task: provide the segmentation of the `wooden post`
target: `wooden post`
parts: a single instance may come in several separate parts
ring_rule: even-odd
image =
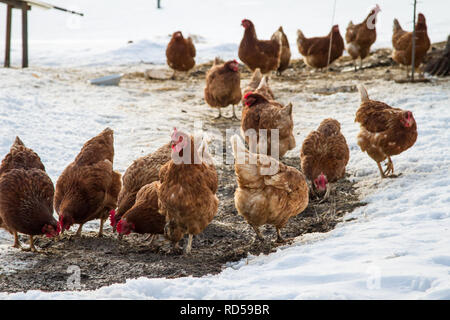
[[[27,26],[28,28],[27,19],[28,5],[25,1],[22,6],[22,67],[27,69],[28,65],[28,39]]]
[[[6,31],[5,56],[4,67],[10,67],[10,61],[11,41],[11,33],[12,15],[12,11],[13,7],[12,6],[8,4],[7,6],[6,23]]]
[[[411,81],[414,82],[415,66],[415,55],[416,37],[416,32],[415,27],[416,21],[415,23],[416,11],[416,0],[414,0],[414,8],[413,24],[412,43],[412,68]]]

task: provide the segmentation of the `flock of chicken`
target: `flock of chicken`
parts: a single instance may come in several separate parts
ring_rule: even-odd
[[[180,251],[178,243],[186,234],[190,235],[184,252],[191,253],[193,235],[203,232],[218,211],[219,201],[216,195],[218,184],[217,172],[208,150],[207,141],[175,129],[167,143],[152,153],[135,160],[122,175],[113,169],[114,153],[113,129],[108,128],[86,142],[73,162],[68,165],[59,177],[54,188],[38,155],[17,138],[0,165],[0,226],[14,235],[14,247],[21,247],[17,234],[22,233],[30,236],[30,250],[37,251],[32,241],[35,235],[58,236],[74,225],[79,225],[76,235],[81,235],[83,224],[100,218],[100,229],[98,235],[102,236],[104,224],[109,216],[112,227],[121,237],[132,232],[155,235],[162,234],[173,243],[174,252]],[[277,228],[277,241],[283,241],[281,230],[290,218],[304,211],[308,205],[310,194],[326,200],[332,191],[331,184],[344,177],[349,157],[349,149],[345,138],[340,131],[340,123],[333,119],[326,119],[304,139],[300,154],[301,172],[256,148],[249,151],[239,136],[235,135],[231,138],[238,187],[235,192],[235,208],[253,228],[258,238],[263,239],[258,227],[269,223]],[[258,41],[252,21],[242,20],[245,31],[239,50],[239,58],[254,72],[248,87],[241,93],[238,63],[234,60],[220,64],[217,60],[206,76],[205,100],[210,106],[220,108],[243,102],[240,133],[251,147],[249,131],[256,132],[255,140],[273,151],[272,131],[278,130],[278,148],[280,158],[296,144],[293,132],[292,104],[285,106],[277,102],[264,74],[273,71],[281,72],[288,66],[290,54],[287,40],[281,27],[269,41]],[[369,99],[366,89],[359,85],[361,101],[355,120],[361,127],[357,142],[361,149],[376,161],[382,177],[393,176],[394,169],[391,157],[411,147],[417,139],[417,128],[412,112],[390,107],[385,103]],[[302,32],[298,32],[299,49],[308,65],[321,69],[342,55],[344,45],[338,26],[334,26],[328,36],[321,38],[305,38]],[[377,5],[360,25],[350,24],[347,31],[348,50],[352,57],[364,59],[376,37],[375,28],[369,28],[368,18],[373,20],[379,10]],[[175,70],[186,71],[194,66],[195,49],[191,39],[184,39],[180,32],[175,32],[166,51],[169,66]],[[393,58],[400,63],[410,65],[411,33],[404,32],[395,21],[393,41],[395,47]],[[429,47],[424,16],[420,14],[417,24],[416,66],[427,51],[420,44],[422,38]],[[387,168],[383,171],[380,163],[387,159]],[[267,137],[258,134],[262,128],[267,130]],[[54,208],[59,216],[57,221],[53,215]]]

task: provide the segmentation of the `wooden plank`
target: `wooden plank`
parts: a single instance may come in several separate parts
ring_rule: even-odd
[[[4,67],[10,67],[10,61],[11,41],[11,33],[12,15],[12,11],[13,7],[11,5],[7,5],[6,25],[6,29],[5,50],[5,56]]]
[[[28,65],[28,22],[27,20],[28,6],[25,2],[22,7],[22,67],[27,69]]]
[[[23,4],[25,3],[25,2],[18,0],[0,0],[0,2],[2,2],[8,5],[10,5],[14,8],[16,8],[21,9]]]

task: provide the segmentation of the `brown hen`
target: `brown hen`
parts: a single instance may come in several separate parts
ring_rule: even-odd
[[[338,25],[334,25],[328,36],[320,37],[306,38],[300,29],[297,32],[297,44],[299,52],[304,58],[304,62],[311,67],[321,69],[326,67],[337,59],[342,56],[344,49],[344,42],[342,37],[340,34]],[[330,49],[330,37],[331,39],[331,52]]]
[[[86,142],[78,155],[73,162],[67,166],[58,179],[54,198],[55,208],[59,215],[59,225],[62,231],[68,230],[73,224],[80,224],[76,234],[80,236],[84,224],[90,220],[100,219],[100,227],[98,236],[103,236],[103,227],[104,221],[108,218],[109,212],[117,207],[117,200],[121,187],[121,174],[113,170],[114,145],[113,130],[106,128],[100,134]]]
[[[416,122],[411,111],[394,108],[380,101],[370,100],[367,91],[361,84],[358,88],[361,96],[361,104],[356,113],[355,122],[360,122],[360,131],[357,138],[357,142],[363,152],[367,152],[370,157],[376,161],[382,178],[385,178],[387,174],[394,174],[394,167],[390,156],[399,154],[413,146],[417,138],[417,127]],[[383,171],[380,163],[388,158],[387,169]]]
[[[117,226],[117,230],[119,234],[127,235],[131,232],[135,232],[141,234],[152,234],[151,243],[153,240],[155,235],[160,234],[164,234],[164,229],[166,222],[165,216],[159,213],[158,200],[158,192],[160,185],[160,181],[155,181],[142,187],[137,194],[135,203],[122,217]]]
[[[235,60],[231,60],[221,64],[215,65],[206,73],[206,86],[204,90],[204,97],[209,106],[219,109],[219,116],[216,118],[221,118],[221,109],[231,104],[233,109],[233,114],[232,119],[237,119],[235,112],[235,105],[239,103],[241,99],[240,74],[238,67],[238,62]]]
[[[340,123],[336,120],[328,118],[321,122],[317,130],[311,132],[305,139],[303,143],[300,155],[301,165],[302,171],[306,177],[311,182],[312,188],[310,189],[320,196],[325,192],[324,200],[328,198],[331,190],[331,183],[336,181],[344,177],[346,166],[349,160],[349,149],[345,138],[340,131]]]
[[[186,72],[193,68],[195,66],[195,62],[196,50],[191,38],[189,36],[186,40],[182,35],[181,31],[176,31],[178,32],[174,32],[170,41],[167,46],[166,51],[167,64],[174,70],[174,78],[177,71]]]
[[[159,171],[161,167],[171,159],[171,152],[170,143],[167,143],[152,153],[137,159],[127,168],[122,178],[122,187],[118,196],[118,206],[112,221],[111,224],[115,229],[116,224],[127,211],[135,204],[136,196],[142,187],[155,181],[159,181]]]
[[[291,54],[289,42],[286,35],[281,25],[278,30],[272,35],[271,39],[274,40],[278,40],[279,35],[281,34],[282,44],[282,46],[280,58],[280,62],[279,66],[277,70],[277,74],[280,75],[288,68],[291,56]]]
[[[244,89],[243,94],[243,98],[247,93],[251,92],[258,93],[262,95],[268,100],[275,100],[274,95],[271,89],[268,84],[268,77],[262,75],[259,68],[257,68],[253,73],[250,81],[246,88]],[[245,104],[244,102],[243,100],[243,104]]]
[[[282,47],[282,34],[278,32],[277,35],[270,40],[259,40],[256,34],[254,24],[248,19],[242,20],[242,25],[245,29],[244,34],[239,47],[238,53],[239,59],[247,65],[252,71],[259,67],[263,74],[276,70],[279,68]]]
[[[26,147],[18,136],[16,139],[9,152],[3,160],[0,169],[0,227],[4,228],[14,235],[14,247],[19,248],[21,247],[18,237],[18,233],[28,234],[30,238],[30,251],[37,251],[34,245],[33,236],[45,234],[49,237],[58,235],[57,226],[57,222],[53,216],[53,203],[54,187],[52,182],[46,173],[43,165],[38,155],[32,150]]]
[[[369,55],[371,46],[376,40],[377,35],[376,32],[376,19],[378,14],[381,10],[377,4],[376,6],[361,23],[354,25],[351,20],[347,28],[345,37],[347,44],[347,51],[354,61],[358,58],[360,58],[360,69],[362,69],[362,60]],[[355,62],[355,71],[357,70]]]
[[[284,107],[276,101],[269,101],[261,94],[249,92],[245,95],[244,100],[245,105],[242,112],[241,127],[241,133],[249,145],[251,152],[265,153],[277,158],[277,146],[278,148],[278,157],[284,156],[286,152],[294,148],[296,144],[293,132],[292,103]],[[273,135],[276,135],[276,131],[272,132],[274,129],[278,130],[278,144],[272,144]],[[267,138],[261,139],[260,130],[267,130]],[[262,146],[259,149],[255,148],[257,144]],[[267,142],[267,149],[265,147]]]
[[[308,187],[305,178],[302,173],[293,167],[287,166],[271,157],[252,153],[247,150],[238,136],[234,135],[231,139],[232,148],[235,160],[235,170],[237,178],[238,187],[235,192],[235,205],[237,210],[253,228],[259,240],[264,240],[259,228],[261,225],[268,224],[275,225],[277,232],[277,241],[282,242],[281,230],[290,218],[304,211],[308,205],[309,197]]]
[[[210,157],[206,150],[207,146],[204,140],[200,143],[185,133],[175,129],[171,137],[172,141],[172,159],[161,168],[159,175],[161,184],[158,194],[160,212],[166,216],[165,235],[174,245],[174,249],[178,251],[178,243],[186,233],[189,237],[185,252],[189,254],[191,252],[193,236],[202,232],[212,220],[218,209],[219,200],[216,195],[218,184],[218,177],[214,164],[210,161]]]
[[[405,32],[400,25],[397,19],[394,19],[394,23],[392,40],[393,48],[392,59],[399,64],[407,66],[407,78],[409,74],[409,67],[412,63],[412,32]],[[427,33],[427,27],[425,17],[423,14],[419,13],[417,22],[415,28],[416,37],[415,44],[415,68],[419,67],[426,55],[426,54],[430,47],[430,40]]]

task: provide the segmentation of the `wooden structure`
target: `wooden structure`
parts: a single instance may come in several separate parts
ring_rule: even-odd
[[[0,3],[5,3],[7,7],[6,20],[6,29],[5,50],[5,54],[4,67],[10,67],[11,38],[12,20],[12,15],[13,9],[17,9],[21,10],[22,22],[22,67],[24,68],[28,67],[28,12],[32,6],[35,6],[46,9],[55,9],[83,16],[83,14],[72,11],[62,8],[54,6],[50,4],[38,1],[16,0],[0,0]]]
[[[5,56],[4,67],[10,67],[11,36],[12,14],[13,9],[20,9],[22,13],[22,67],[24,68],[28,67],[28,21],[27,16],[28,10],[31,10],[31,6],[27,2],[23,1],[13,0],[0,0],[7,5],[6,24],[6,33],[5,52]]]

